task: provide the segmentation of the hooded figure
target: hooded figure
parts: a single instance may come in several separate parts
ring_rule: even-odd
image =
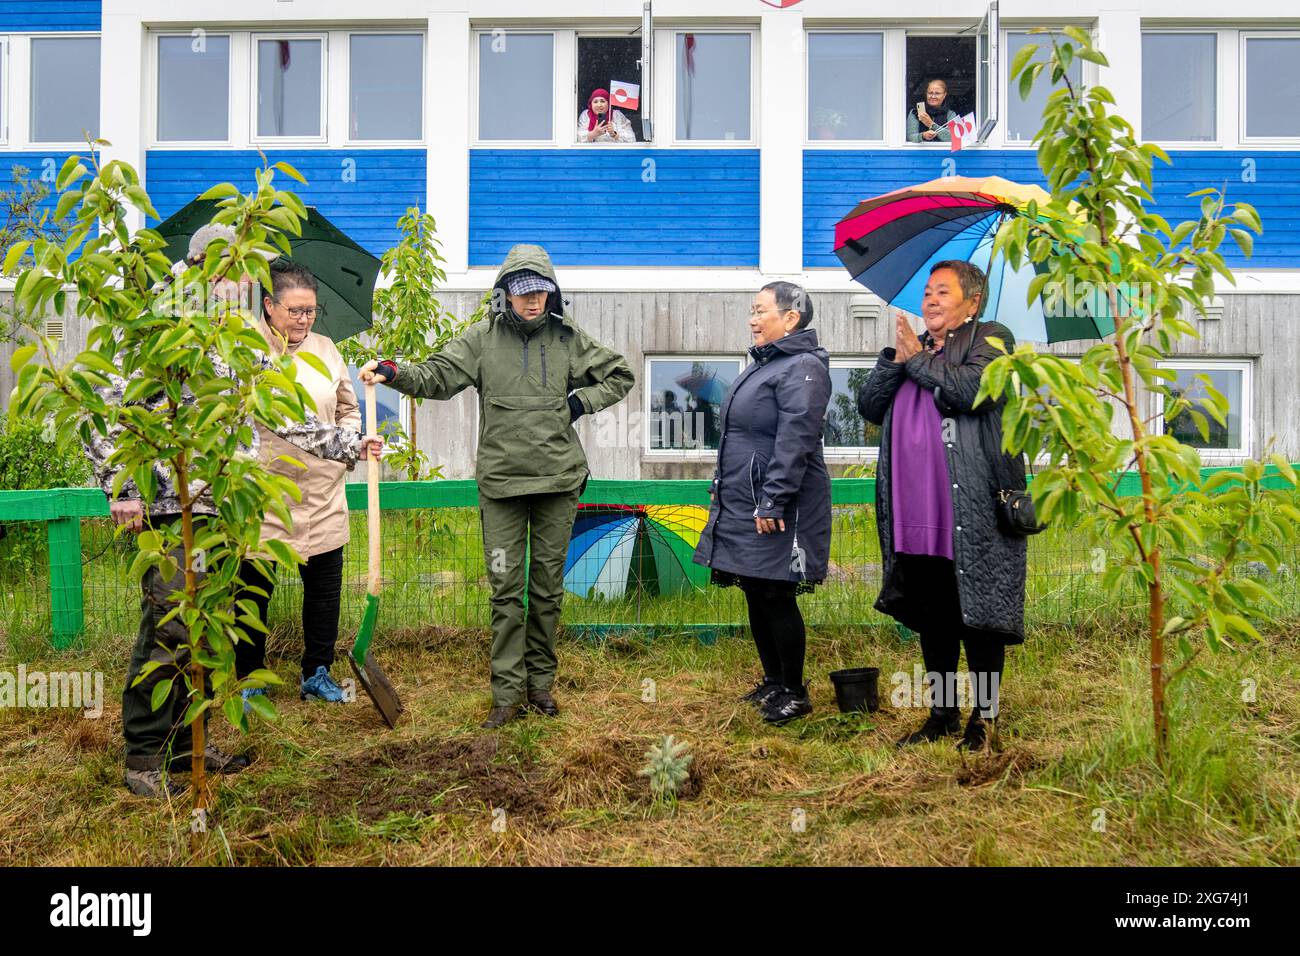
[[[425,363],[399,367],[391,361],[367,364],[361,371],[362,381],[385,381],[400,393],[445,401],[471,385],[479,391],[479,430],[476,468],[486,567],[491,587],[493,709],[484,727],[497,727],[516,717],[525,702],[548,716],[559,712],[550,693],[556,670],[554,639],[562,599],[564,564],[579,497],[589,475],[587,460],[572,424],[579,416],[604,409],[622,399],[634,385],[633,373],[622,356],[592,340],[567,315],[550,258],[540,245],[516,245],[511,249],[494,282],[489,318],[476,322]]]

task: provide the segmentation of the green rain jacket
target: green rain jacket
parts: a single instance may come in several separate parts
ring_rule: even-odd
[[[635,379],[623,356],[593,340],[566,314],[553,267],[546,251],[537,245],[515,245],[496,276],[489,318],[475,323],[425,363],[401,367],[391,385],[401,393],[445,401],[471,385],[479,391],[479,430],[476,477],[481,493],[490,498],[568,491],[582,487],[588,475],[587,459],[570,419],[568,394],[575,393],[588,415],[616,403],[630,391]],[[557,283],[543,316],[526,326],[510,309],[504,279],[520,270],[531,270]]]

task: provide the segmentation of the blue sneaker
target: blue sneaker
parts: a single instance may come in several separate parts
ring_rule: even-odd
[[[318,667],[314,675],[302,681],[300,691],[300,698],[305,701],[309,695],[324,701],[334,703],[342,703],[344,699],[343,690],[331,677],[324,665]]]
[[[258,687],[260,688],[246,688],[240,691],[243,702],[243,710],[245,714],[251,713],[252,709],[250,702],[250,698],[254,696],[267,696],[267,689]]]

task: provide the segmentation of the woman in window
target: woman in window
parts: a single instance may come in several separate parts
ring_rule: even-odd
[[[908,112],[908,141],[916,143],[925,142],[951,142],[951,133],[948,123],[960,117],[949,106],[946,80],[935,78],[927,83],[924,101],[918,103]]]
[[[338,704],[345,699],[342,690],[330,675],[338,635],[344,547],[350,536],[344,480],[353,462],[332,461],[294,448],[282,439],[259,425],[260,453],[270,472],[291,478],[301,490],[301,501],[286,500],[292,520],[291,530],[271,511],[264,516],[262,538],[288,542],[306,562],[298,567],[303,584],[302,619],[304,638],[300,695]],[[320,421],[352,436],[361,459],[379,452],[383,441],[375,436],[360,436],[361,419],[349,372],[332,339],[311,330],[319,311],[316,278],[302,265],[278,259],[271,267],[272,289],[263,301],[264,318],[260,330],[273,352],[316,356],[330,373],[326,377],[304,362],[297,362],[297,379],[310,391]],[[248,630],[249,641],[236,644],[236,670],[241,678],[264,667],[266,633]],[[242,583],[265,590],[266,594],[240,593],[256,604],[264,625],[275,582],[264,578],[249,561],[239,571]],[[266,692],[261,688],[242,691],[245,699]],[[303,468],[280,459],[285,454],[303,463]]]
[[[721,405],[722,432],[709,517],[694,555],[694,562],[710,567],[714,584],[739,586],[745,595],[752,632],[764,677],[743,699],[757,706],[766,722],[781,725],[812,712],[812,707],[803,675],[806,634],[796,597],[824,579],[828,567],[831,529],[830,481],[822,450],[823,422],[831,394],[829,357],[810,325],[814,311],[805,290],[793,283],[776,281],[762,288],[753,301],[749,321],[754,362],[736,379]]]
[[[595,143],[612,142],[635,143],[636,139],[630,120],[620,111],[611,109],[609,90],[598,88],[591,93],[587,108],[581,112],[578,122],[577,133],[579,142]]]

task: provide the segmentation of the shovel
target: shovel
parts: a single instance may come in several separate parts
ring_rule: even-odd
[[[379,458],[372,453],[367,460],[368,573],[368,590],[362,622],[349,659],[355,676],[388,726],[392,729],[404,709],[393,684],[370,652],[378,610],[378,600],[381,587],[380,560]],[[377,415],[374,383],[365,385],[366,413],[366,434],[377,434]]]

